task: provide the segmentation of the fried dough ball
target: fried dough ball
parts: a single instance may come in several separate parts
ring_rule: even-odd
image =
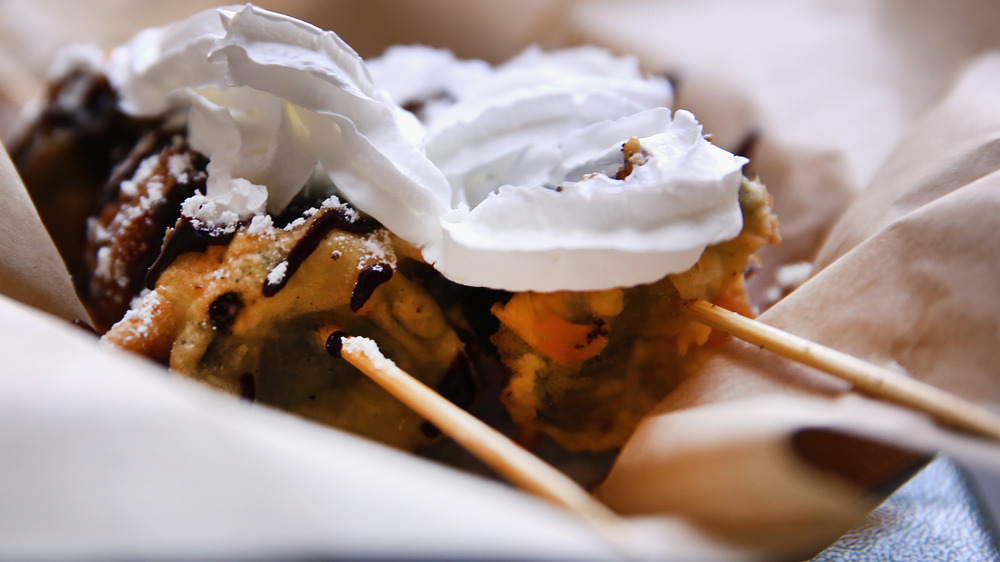
[[[443,382],[456,370],[462,373],[463,346],[438,306],[423,288],[396,270],[397,255],[414,251],[372,220],[333,198],[284,228],[275,227],[268,216],[260,216],[230,234],[218,235],[219,240],[206,240],[182,220],[167,238],[162,256],[172,257],[171,244],[196,241],[197,250],[180,252],[166,267],[153,266],[154,285],[104,337],[106,343],[169,363],[172,372],[200,380],[222,390],[409,450],[431,441],[422,419],[347,363],[329,356],[325,344],[332,333],[342,331],[375,339],[389,358],[433,388]]]
[[[621,447],[644,416],[680,381],[686,369],[697,363],[694,351],[710,342],[711,329],[684,317],[681,306],[690,299],[704,299],[749,316],[753,315],[744,286],[744,272],[755,259],[756,249],[778,241],[777,220],[771,212],[771,200],[762,184],[744,179],[739,195],[745,225],[738,238],[707,248],[695,267],[652,284],[601,291],[520,292],[492,308],[502,327],[492,339],[512,377],[501,398],[524,435],[543,432],[569,451],[601,451]]]

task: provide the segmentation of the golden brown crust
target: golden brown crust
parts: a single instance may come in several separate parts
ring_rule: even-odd
[[[204,158],[193,152],[179,139],[159,150],[155,150],[156,136],[152,134],[135,148],[138,169],[133,177],[118,184],[117,193],[104,204],[97,215],[88,221],[85,259],[88,284],[85,299],[92,316],[102,331],[121,318],[129,308],[131,300],[144,286],[146,272],[160,251],[165,231],[175,223],[180,213],[180,203],[197,189],[205,189]]]
[[[144,135],[159,128],[159,120],[137,120],[124,115],[116,107],[116,96],[106,78],[101,75],[77,70],[48,85],[37,118],[9,146],[11,156],[41,218],[73,276],[79,294],[86,295],[86,274],[84,261],[86,221],[98,208],[103,188],[114,170]]]
[[[492,339],[512,376],[502,399],[523,433],[543,432],[571,451],[599,451],[621,447],[644,415],[677,384],[687,368],[697,363],[692,351],[708,344],[712,330],[681,315],[681,303],[694,298],[709,300],[746,315],[753,315],[744,287],[744,272],[758,248],[778,241],[777,221],[770,209],[771,199],[761,184],[744,179],[740,194],[745,226],[738,238],[707,248],[696,265],[689,270],[648,285],[608,291],[536,293],[516,293],[507,303],[493,307],[502,327]]]
[[[444,379],[463,347],[438,306],[422,287],[399,272],[372,288],[370,295],[355,311],[359,283],[371,266],[395,267],[397,243],[383,227],[361,233],[334,229],[322,239],[280,289],[268,297],[263,289],[306,235],[328,213],[343,212],[341,207],[324,207],[288,229],[254,226],[242,226],[227,244],[181,254],[160,276],[154,290],[144,296],[138,306],[106,334],[105,342],[148,355],[167,349],[171,371],[203,381],[224,391],[266,403],[323,423],[347,429],[408,450],[429,441],[421,427],[423,421],[343,361],[329,356],[325,348],[328,335],[339,330],[376,339],[387,356],[432,387]]]

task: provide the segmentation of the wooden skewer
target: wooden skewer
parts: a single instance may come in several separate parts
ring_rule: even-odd
[[[964,399],[933,386],[877,366],[850,355],[824,346],[740,315],[702,300],[694,300],[685,304],[685,308],[691,317],[707,325],[791,360],[810,366],[848,381],[858,390],[871,396],[893,402],[928,414],[944,425],[978,435],[1000,440],[1000,418]]]
[[[616,529],[620,528],[621,519],[566,476],[479,420],[453,404],[402,370],[381,354],[376,343],[368,338],[343,336],[340,340],[339,352],[341,356],[509,481],[525,490],[577,514],[592,524],[621,549],[625,543]],[[886,399],[931,415],[943,424],[976,434],[1000,440],[1000,418],[950,393],[732,312],[702,300],[685,303],[685,309],[693,319],[784,357],[826,372],[851,382],[856,389],[877,398]]]
[[[590,521],[600,523],[607,530],[607,524],[620,522],[619,517],[562,473],[473,416],[442,397],[436,392],[402,370],[382,355],[374,341],[361,337],[343,337],[340,352],[341,356],[413,410],[432,423],[503,477],[518,487],[570,510]]]

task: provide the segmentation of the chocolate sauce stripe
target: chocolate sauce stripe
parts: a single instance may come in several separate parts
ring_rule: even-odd
[[[146,287],[150,289],[154,288],[160,276],[181,254],[189,252],[204,252],[208,247],[216,245],[225,245],[230,242],[235,232],[228,232],[218,233],[202,230],[195,227],[190,219],[182,216],[180,220],[165,238],[161,252],[147,272],[146,277]]]
[[[293,247],[285,261],[286,267],[284,274],[278,281],[265,280],[261,293],[266,297],[274,296],[283,288],[302,264],[316,249],[322,240],[334,229],[359,234],[370,233],[382,226],[376,221],[368,217],[353,218],[344,207],[336,207],[323,210],[321,215],[314,219],[303,236]]]

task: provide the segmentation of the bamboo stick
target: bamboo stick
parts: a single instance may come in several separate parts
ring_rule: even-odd
[[[850,355],[807,340],[701,300],[693,300],[684,305],[690,316],[700,322],[783,357],[815,368],[850,382],[856,390],[873,397],[890,401],[930,415],[943,425],[981,436],[1000,440],[1000,418],[980,407],[941,389],[872,364]]]
[[[591,521],[602,523],[616,523],[621,520],[608,508],[595,499],[568,477],[473,416],[442,397],[436,392],[397,367],[393,362],[382,355],[374,341],[361,337],[343,337],[340,349],[341,356],[420,415],[437,426],[442,431],[514,485],[567,509]]]
[[[495,430],[453,404],[402,370],[382,355],[374,341],[361,337],[340,336],[336,332],[330,339],[339,339],[334,345],[341,356],[513,484],[574,513],[591,523],[621,549],[624,543],[619,532],[621,519],[566,476]],[[994,439],[1000,439],[1000,418],[967,401],[940,389],[732,312],[701,300],[685,303],[687,313],[698,321],[781,356],[818,369],[848,381],[858,390],[874,397],[891,401],[930,415],[944,425]]]

